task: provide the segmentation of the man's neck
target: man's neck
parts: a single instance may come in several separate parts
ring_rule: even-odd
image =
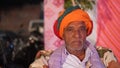
[[[86,48],[84,48],[80,50],[68,50],[69,53],[74,55],[80,59],[82,61],[85,57],[85,52]]]

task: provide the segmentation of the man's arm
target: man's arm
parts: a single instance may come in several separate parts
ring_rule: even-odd
[[[120,63],[119,63],[115,61],[111,61],[108,65],[108,68],[120,68]]]

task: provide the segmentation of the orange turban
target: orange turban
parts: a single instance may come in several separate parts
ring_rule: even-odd
[[[58,22],[57,20],[56,23],[54,25],[54,31],[57,36],[62,39],[63,33],[64,28],[71,22],[76,21],[84,21],[87,28],[87,36],[91,34],[93,26],[92,22],[89,16],[85,11],[81,10],[78,6],[74,6],[73,8],[73,6],[65,10],[65,12],[58,18]],[[56,31],[55,27],[56,25],[57,29]],[[56,33],[57,31],[57,35]]]

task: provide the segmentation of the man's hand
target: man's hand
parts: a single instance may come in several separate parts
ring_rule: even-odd
[[[43,68],[50,68],[46,65],[43,65]]]
[[[106,67],[108,67],[108,65],[111,61],[115,61],[116,62],[117,61],[112,52],[108,51],[104,54],[103,59],[103,61]]]
[[[111,61],[108,66],[108,68],[120,68],[120,63],[113,61]]]

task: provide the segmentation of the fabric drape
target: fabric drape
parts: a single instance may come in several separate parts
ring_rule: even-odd
[[[119,34],[120,30],[120,21],[119,23],[120,17],[120,0],[98,0],[97,3],[97,24],[98,22],[97,28],[98,26],[97,33],[97,44],[98,46],[102,46],[110,49],[113,51],[119,62],[120,62],[120,38],[119,40],[120,36],[120,32]]]

